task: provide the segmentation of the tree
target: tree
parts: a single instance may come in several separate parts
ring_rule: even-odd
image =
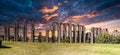
[[[96,43],[110,43],[115,44],[118,43],[116,44],[120,43],[120,36],[118,36],[116,37],[107,33],[103,33],[99,34],[96,38]]]
[[[111,43],[112,41],[112,36],[111,36],[107,33],[103,33],[99,34],[96,38],[96,43]]]

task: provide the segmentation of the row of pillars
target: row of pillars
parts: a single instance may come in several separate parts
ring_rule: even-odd
[[[46,41],[46,42],[50,42],[49,38],[50,36],[49,37],[49,32],[52,31],[52,39],[51,37],[53,43],[54,42],[60,42],[58,43],[63,42],[61,41],[68,38],[70,43],[84,43],[88,42],[91,43],[95,43],[95,39],[97,35],[103,32],[104,32],[108,32],[108,29],[103,29],[103,31],[102,30],[101,28],[96,28],[92,27],[91,30],[91,32],[86,33],[85,30],[86,32],[86,28],[82,25],[77,24],[63,23],[57,22],[53,22],[51,28],[52,26],[52,29],[48,29],[48,26],[46,29],[46,39],[45,37]],[[34,30],[35,30],[34,27],[34,21],[31,19],[16,19],[14,25],[15,26],[12,26],[6,25],[5,28],[4,40],[5,40],[9,41],[10,39],[10,28],[13,28],[14,30],[14,41],[18,41],[19,37],[19,30],[22,29],[23,31],[23,41],[25,42],[29,41],[27,39],[27,21],[30,21],[31,23],[31,38],[32,36],[31,41],[34,42],[35,40],[34,33],[35,35]],[[42,40],[41,32],[40,31],[38,38],[40,43]],[[21,20],[23,25],[21,26],[19,26],[19,23]],[[57,41],[54,39],[57,38]],[[57,37],[56,35],[57,32]]]
[[[57,38],[58,40],[57,41],[58,43],[62,42],[63,39],[69,38],[71,44],[72,43],[95,43],[95,39],[97,36],[98,35],[102,33],[107,32],[108,34],[108,29],[104,29],[102,30],[101,28],[97,28],[93,27],[91,28],[91,32],[86,32],[88,33],[85,32],[86,30],[84,26],[82,25],[76,24],[78,25],[75,24],[65,23],[53,22],[52,25],[52,30],[51,30],[47,28],[46,31],[46,42],[49,42],[49,31],[52,31],[52,42],[55,42],[55,36],[56,38],[55,33],[56,31],[58,35]]]
[[[23,31],[23,41],[26,42],[27,42],[27,22],[30,21],[31,23],[31,38],[32,36],[31,41],[34,42],[34,21],[31,19],[27,19],[23,18],[25,19],[16,19],[14,23],[14,26],[12,26],[6,25],[4,28],[5,32],[4,33],[4,40],[5,40],[9,41],[10,39],[10,29],[13,28],[14,30],[14,41],[18,41],[19,37],[19,30],[22,29]],[[19,26],[19,22],[21,21],[22,22],[22,26]]]
[[[56,42],[60,42],[58,43],[62,42],[63,39],[69,38],[71,44],[72,43],[85,43],[85,27],[82,25],[76,24],[78,25],[66,23],[53,22],[52,25],[52,31],[51,29],[52,33],[52,42],[55,42],[55,36],[56,38],[55,33],[57,33],[57,34],[58,41]],[[49,31],[51,30],[47,29],[46,30],[46,42],[49,42]]]

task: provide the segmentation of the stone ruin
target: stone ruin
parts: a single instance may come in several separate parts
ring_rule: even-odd
[[[46,29],[46,33],[45,42],[50,42],[54,43],[55,42],[61,43],[62,41],[63,40],[68,38],[69,39],[69,43],[95,43],[95,40],[96,36],[102,32],[101,28],[97,28],[93,27],[91,28],[91,32],[86,33],[86,31],[85,33],[86,29],[83,25],[75,24],[65,23],[57,22],[53,22],[51,25],[51,29],[47,27]],[[35,31],[34,24],[34,20],[30,19],[25,19],[26,18],[22,19],[16,19],[14,23],[14,26],[5,25],[4,30],[5,30],[4,35],[4,40],[9,41],[10,39],[10,29],[13,28],[14,30],[14,40],[12,41],[18,41],[19,37],[19,29],[22,29],[23,31],[23,41],[25,42],[29,41],[27,39],[27,23],[28,21],[31,22],[31,38],[32,36],[31,41],[34,42],[35,40]],[[41,35],[41,31],[40,33],[39,31],[38,42],[43,42],[43,39]],[[51,30],[52,34],[51,41],[50,38],[49,33]],[[22,26],[19,25],[20,20],[22,22]],[[106,28],[104,31],[108,31]],[[54,34],[57,33],[57,36]],[[58,38],[57,39],[57,40],[54,39]]]

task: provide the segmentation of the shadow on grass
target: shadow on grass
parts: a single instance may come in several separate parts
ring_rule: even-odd
[[[4,49],[3,48],[7,49],[8,48],[12,48],[8,46],[3,46],[5,45],[1,46],[0,47],[0,48]]]

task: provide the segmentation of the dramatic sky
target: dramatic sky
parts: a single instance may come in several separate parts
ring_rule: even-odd
[[[50,24],[55,21],[57,21],[67,23],[74,23],[84,25],[89,29],[89,28],[94,27],[109,28],[111,30],[117,29],[120,30],[120,0],[0,0],[0,31],[3,32],[2,29],[3,31],[3,26],[6,24],[13,25],[15,19],[18,18],[22,18],[20,19],[25,18],[34,19],[36,23],[35,24],[35,28],[38,30],[36,31],[40,30],[44,30],[46,26],[51,26]]]

